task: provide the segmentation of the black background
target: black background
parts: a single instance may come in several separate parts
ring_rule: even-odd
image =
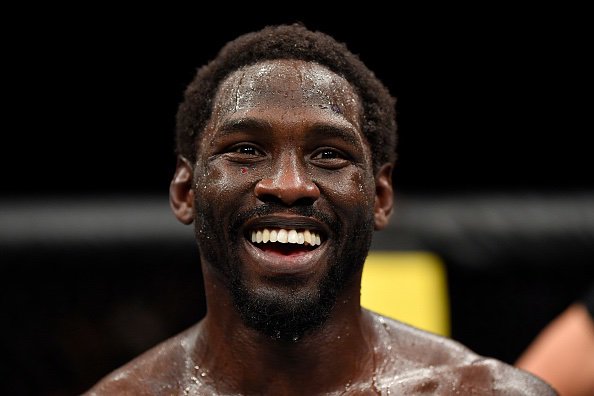
[[[491,190],[577,190],[592,189],[590,144],[586,143],[592,127],[585,117],[589,101],[586,27],[580,20],[581,10],[535,9],[452,9],[390,10],[377,8],[324,10],[301,4],[285,11],[253,4],[240,11],[223,3],[223,11],[192,9],[163,10],[159,8],[130,10],[108,9],[75,9],[27,10],[5,16],[12,23],[5,33],[5,106],[4,138],[1,150],[2,194],[32,194],[165,193],[174,167],[173,140],[175,110],[197,67],[210,60],[224,43],[240,34],[270,24],[301,21],[313,29],[330,33],[360,56],[398,98],[400,145],[395,181],[398,192],[437,192]]]

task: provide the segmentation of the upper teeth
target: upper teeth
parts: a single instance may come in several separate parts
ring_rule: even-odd
[[[273,229],[263,228],[265,229],[255,230],[251,232],[251,241],[254,243],[263,243],[272,242],[289,243],[310,245],[314,246],[321,245],[320,235],[318,233],[308,230],[298,231],[294,229]]]

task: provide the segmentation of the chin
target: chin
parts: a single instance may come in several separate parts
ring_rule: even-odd
[[[307,335],[324,325],[329,318],[339,295],[345,288],[361,271],[367,252],[362,246],[358,245],[352,249],[336,249],[344,254],[331,260],[325,275],[313,285],[308,282],[301,282],[298,278],[292,277],[276,278],[274,284],[256,287],[249,284],[239,271],[233,271],[230,288],[235,306],[246,326],[250,327],[275,340],[286,342],[297,342]]]
[[[326,322],[335,303],[336,299],[336,292],[322,292],[320,286],[314,290],[292,286],[288,287],[263,287],[252,291],[241,284],[233,284],[232,291],[234,303],[243,320],[246,325],[275,340],[286,342],[297,342],[309,333],[314,331]]]

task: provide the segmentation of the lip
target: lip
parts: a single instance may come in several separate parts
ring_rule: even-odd
[[[307,229],[321,233],[321,236],[327,239],[329,234],[329,229],[325,224],[313,218],[293,215],[271,215],[251,219],[246,222],[243,227],[243,233],[249,240],[249,232],[254,229],[269,228],[302,229]]]
[[[243,247],[247,252],[258,271],[270,276],[293,275],[293,276],[310,274],[318,268],[327,248],[329,231],[326,225],[312,218],[308,217],[284,215],[273,215],[271,216],[259,217],[247,221],[243,228],[244,239],[242,238]],[[283,255],[272,252],[267,252],[257,247],[249,241],[247,236],[251,230],[262,228],[308,229],[314,231],[319,232],[323,238],[322,244],[313,250],[294,255]]]

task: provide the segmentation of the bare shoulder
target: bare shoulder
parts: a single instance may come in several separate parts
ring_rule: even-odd
[[[154,347],[105,377],[83,395],[89,396],[110,395],[148,395],[176,393],[183,386],[179,382],[187,368],[186,366],[188,345],[192,343],[196,333],[196,325]]]
[[[398,394],[413,394],[426,393],[439,395],[462,394],[500,395],[556,395],[555,391],[543,381],[528,373],[498,360],[482,357],[456,341],[415,328],[394,320],[380,316],[374,313],[370,313],[382,354],[381,360],[383,364],[381,378],[382,386]]]

